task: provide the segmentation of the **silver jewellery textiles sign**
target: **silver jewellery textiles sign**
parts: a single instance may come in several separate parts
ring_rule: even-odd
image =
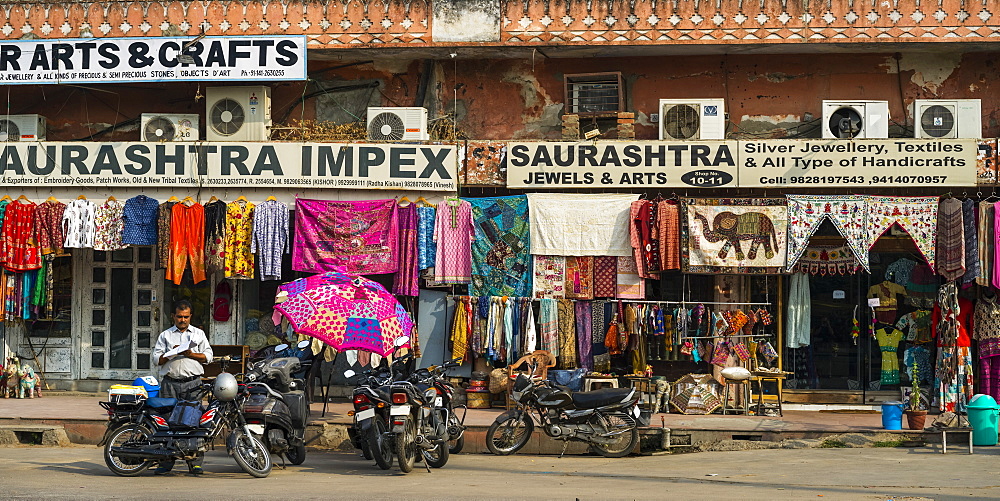
[[[326,188],[455,191],[458,166],[458,149],[456,145],[306,143],[101,143],[38,142],[34,143],[7,143],[0,146],[0,186],[101,186],[237,187],[250,188]]]
[[[848,140],[815,139],[811,140],[709,141],[668,142],[650,141],[624,142],[521,142],[508,144],[508,186],[515,188],[657,187],[672,188],[695,187],[769,187],[976,186],[978,140],[974,139],[926,139]]]
[[[306,80],[306,37],[302,35],[276,37],[258,36],[224,37],[206,37],[196,41],[195,37],[68,39],[8,41],[0,42],[0,83],[7,85],[129,82]]]

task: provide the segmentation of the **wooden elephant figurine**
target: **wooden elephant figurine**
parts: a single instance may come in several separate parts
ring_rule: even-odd
[[[17,398],[20,384],[20,377],[19,375],[20,365],[15,357],[11,357],[8,361],[8,363],[4,370],[3,376],[3,385],[0,389],[3,393],[3,397],[8,398],[12,397]]]
[[[28,398],[41,397],[39,378],[29,364],[25,363],[21,367],[18,373],[19,375],[19,393],[18,398]]]

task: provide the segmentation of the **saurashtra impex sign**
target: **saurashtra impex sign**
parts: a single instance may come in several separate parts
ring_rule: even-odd
[[[140,186],[265,188],[270,187],[420,190],[425,191],[455,191],[458,166],[458,147],[453,145],[333,143],[93,143],[34,142],[0,144],[0,186]]]
[[[30,84],[197,81],[306,80],[306,37],[302,35],[274,37],[264,36],[206,37],[196,41],[196,37],[117,38],[26,40],[0,42],[0,83],[7,85]]]

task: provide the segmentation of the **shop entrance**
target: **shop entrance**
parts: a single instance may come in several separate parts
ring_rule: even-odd
[[[161,310],[156,293],[163,288],[163,274],[155,269],[154,247],[138,246],[110,252],[91,250],[77,254],[74,269],[79,270],[80,283],[90,283],[89,287],[83,289],[81,319],[81,378],[96,379],[131,380],[138,376],[150,374],[152,349],[159,331]]]

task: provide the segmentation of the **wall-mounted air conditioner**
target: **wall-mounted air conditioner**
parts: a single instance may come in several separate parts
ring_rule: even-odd
[[[368,107],[367,112],[367,135],[369,140],[386,141],[417,140],[429,140],[428,121],[428,116],[426,108],[420,107]]]
[[[980,138],[982,134],[981,99],[934,99],[926,100],[916,99],[913,104],[911,110],[914,121],[914,138]]]
[[[0,142],[35,141],[46,141],[46,118],[36,114],[24,114],[22,115],[0,115]]]
[[[888,138],[889,113],[888,101],[860,100],[852,101],[840,101],[822,100],[823,116],[822,126],[823,132],[822,137],[828,139],[877,138]]]
[[[725,139],[725,99],[659,99],[659,139],[664,140],[692,140]]]
[[[142,113],[141,118],[141,133],[143,141],[165,142],[182,141],[196,141],[200,140],[199,131],[199,116],[195,114],[174,114]]]
[[[206,136],[208,141],[266,141],[270,138],[271,116],[271,103],[270,88],[265,86],[238,86],[236,87],[207,87],[206,92],[207,109],[206,116]]]

